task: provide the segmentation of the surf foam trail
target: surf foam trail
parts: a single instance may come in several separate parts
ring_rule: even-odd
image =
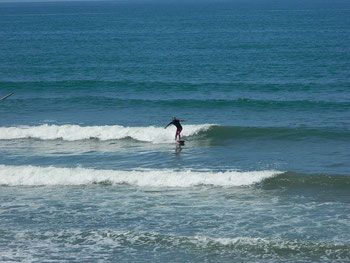
[[[38,126],[0,127],[0,140],[7,140],[33,138],[44,140],[50,140],[61,139],[67,141],[74,141],[92,139],[98,139],[102,141],[113,140],[118,140],[127,138],[131,138],[140,141],[156,143],[161,143],[172,142],[174,139],[175,130],[170,127],[166,130],[162,127],[148,126],[150,127],[126,127],[117,125],[109,126],[90,126],[68,125],[51,125],[46,124]],[[213,125],[210,124],[205,124],[201,125],[185,125],[182,134],[184,136],[191,136],[208,129]]]
[[[21,185],[39,186],[46,185],[78,185],[101,184],[127,184],[145,187],[188,187],[200,185],[206,185],[226,187],[237,186],[248,186],[260,182],[265,179],[283,173],[280,171],[269,170],[245,172],[233,171],[218,172],[210,171],[173,170],[169,169],[151,170],[148,169],[127,171],[121,170],[102,170],[82,168],[65,168],[49,167],[27,166],[14,166],[0,165],[0,185],[16,186]]]

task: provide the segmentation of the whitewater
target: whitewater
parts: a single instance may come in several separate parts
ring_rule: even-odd
[[[79,167],[75,168],[42,167],[30,166],[12,166],[0,165],[0,184],[12,186],[21,185],[43,186],[44,185],[76,185],[101,184],[127,184],[144,187],[189,187],[203,185],[219,186],[223,187],[238,186],[245,186],[260,182],[265,179],[283,173],[280,171],[253,171],[249,172],[229,171],[222,172],[204,171],[196,171],[186,170],[180,171],[168,169],[160,170],[142,170],[124,171],[88,169]]]
[[[26,139],[29,138],[45,140],[52,140],[61,139],[67,141],[72,141],[92,139],[97,139],[102,141],[113,140],[118,140],[127,138],[131,138],[139,141],[157,143],[165,143],[174,141],[175,130],[171,128],[165,129],[162,127],[151,126],[145,127],[126,127],[118,125],[92,126],[66,125],[54,125],[44,124],[37,126],[2,127],[0,127],[0,140]],[[201,125],[184,125],[182,135],[187,137],[195,135],[202,131],[205,131],[215,125],[209,124],[203,124]]]

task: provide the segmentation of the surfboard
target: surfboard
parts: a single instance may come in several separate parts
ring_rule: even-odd
[[[181,145],[184,145],[185,143],[185,141],[183,140],[176,140],[177,143]]]
[[[0,101],[4,100],[14,94],[15,93],[11,93],[1,98]]]

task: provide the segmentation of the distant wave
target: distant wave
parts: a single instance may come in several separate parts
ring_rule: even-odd
[[[94,126],[64,125],[52,125],[44,124],[37,126],[28,126],[0,127],[0,140],[27,139],[31,138],[43,140],[52,140],[61,139],[67,141],[73,141],[93,139],[97,139],[102,141],[111,140],[118,140],[130,138],[138,141],[156,143],[166,143],[173,142],[175,127],[170,127],[166,130],[162,127],[151,126],[145,127],[126,127],[118,125]],[[336,129],[296,128],[270,127],[246,127],[224,126],[209,124],[200,124],[198,125],[183,125],[184,128],[182,134],[185,137],[189,137],[193,140],[200,139],[207,139],[217,141],[224,141],[230,139],[239,139],[262,138],[285,140],[294,140],[308,138],[319,138],[335,140],[350,140],[350,131]]]
[[[96,87],[100,87],[104,90],[116,90],[120,91],[133,89],[139,91],[161,90],[168,89],[174,89],[182,91],[188,91],[202,89],[212,90],[213,88],[223,90],[223,91],[242,90],[246,91],[249,90],[263,92],[267,92],[286,91],[290,92],[301,91],[308,91],[312,90],[316,91],[323,90],[329,90],[330,84],[329,82],[322,82],[316,81],[305,82],[305,80],[300,81],[294,80],[289,82],[273,81],[263,83],[260,81],[198,81],[191,82],[191,81],[146,81],[124,80],[111,80],[79,79],[71,79],[71,77],[67,80],[60,80],[58,81],[54,79],[48,80],[33,81],[13,79],[6,81],[0,81],[0,84],[4,86],[11,86],[20,91],[26,91],[29,84],[31,87],[31,91],[38,91],[52,89],[51,91],[59,87],[59,90],[65,89],[70,90],[82,90],[87,91],[92,89],[96,90]],[[341,90],[349,86],[349,82],[336,80],[336,84]],[[332,91],[334,91],[334,87],[332,85]]]
[[[57,95],[48,94],[31,96],[27,98],[16,97],[12,99],[12,103],[27,103],[27,101],[31,103],[44,103],[57,104],[61,105],[62,103],[85,104],[98,106],[103,105],[104,107],[113,106],[113,107],[118,106],[128,107],[133,106],[156,107],[154,106],[163,107],[201,108],[205,109],[218,108],[243,108],[266,109],[274,109],[313,110],[340,110],[347,111],[350,107],[350,102],[342,102],[306,100],[260,100],[248,98],[226,99],[187,99],[179,97],[170,99],[164,98],[147,99],[127,98],[121,98],[115,97],[86,95],[82,96],[73,96],[69,93],[65,94],[61,93]]]
[[[127,103],[132,104],[144,105],[153,104],[158,104],[162,106],[179,106],[187,108],[229,108],[231,107],[240,108],[273,109],[284,109],[311,110],[315,109],[332,110],[336,109],[343,110],[341,109],[348,110],[350,107],[350,102],[332,102],[324,101],[302,100],[260,100],[245,98],[239,98],[237,99],[184,99],[162,100],[148,101],[150,100],[128,100]]]
[[[111,140],[118,140],[127,138],[131,138],[140,141],[156,143],[160,143],[173,142],[175,130],[169,127],[166,131],[163,127],[148,126],[150,127],[126,127],[117,125],[109,126],[90,126],[68,125],[51,125],[45,124],[38,126],[1,127],[0,128],[0,140],[8,140],[17,139],[34,138],[44,140],[51,140],[60,139],[68,141],[73,141],[91,139],[98,139],[102,141]],[[186,125],[182,133],[183,136],[191,136],[208,129],[212,125],[208,124],[201,125]]]
[[[11,186],[24,185],[30,185],[34,186],[43,185],[77,185],[100,184],[127,184],[145,187],[188,187],[200,185],[207,185],[227,187],[234,186],[243,186],[255,184],[267,178],[275,176],[283,172],[270,170],[245,172],[231,171],[222,172],[181,170],[162,169],[156,170],[147,169],[127,171],[123,170],[102,170],[82,168],[62,168],[52,167],[24,166],[14,166],[0,165],[0,185],[7,185]]]

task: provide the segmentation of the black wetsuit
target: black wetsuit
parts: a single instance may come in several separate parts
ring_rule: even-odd
[[[177,130],[182,130],[182,127],[179,120],[176,119],[174,120],[168,124],[168,125],[172,124],[176,126]]]
[[[176,133],[175,138],[176,140],[176,136],[179,136],[179,140],[180,138],[180,134],[182,130],[182,127],[180,123],[180,120],[176,119],[174,120],[167,125],[166,127],[172,124],[175,126],[176,126],[177,130]]]

